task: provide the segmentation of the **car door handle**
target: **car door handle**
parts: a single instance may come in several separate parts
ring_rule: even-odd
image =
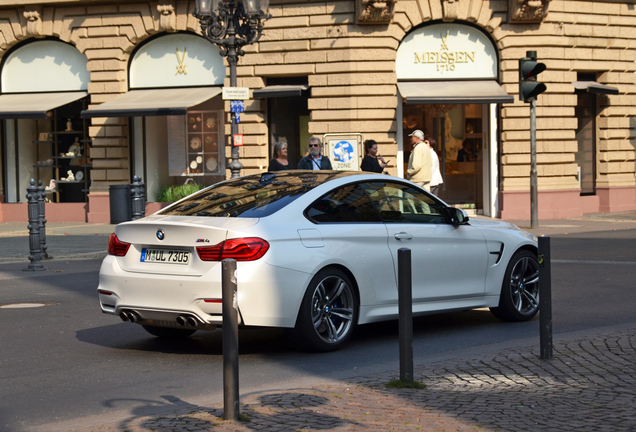
[[[395,234],[394,233],[394,238],[401,241],[411,240],[413,237],[414,236],[410,234],[405,232],[400,232]]]

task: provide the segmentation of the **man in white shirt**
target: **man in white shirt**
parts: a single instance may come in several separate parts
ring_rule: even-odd
[[[430,149],[432,161],[432,175],[430,185],[430,190],[434,195],[438,196],[439,189],[439,185],[443,183],[443,178],[441,174],[439,161],[438,156],[435,150],[437,144],[434,138],[426,137],[424,141]]]
[[[430,191],[430,185],[432,174],[432,161],[430,149],[424,142],[424,133],[420,130],[416,130],[411,133],[413,147],[409,159],[407,174],[407,179],[414,183],[415,183],[424,188],[425,190]]]

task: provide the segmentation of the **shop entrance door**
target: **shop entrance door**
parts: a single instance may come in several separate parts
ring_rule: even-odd
[[[484,208],[489,205],[487,193],[488,189],[489,155],[487,148],[488,139],[487,134],[489,121],[487,105],[477,104],[464,104],[450,105],[434,104],[412,105],[403,104],[403,138],[404,172],[407,173],[408,161],[412,147],[410,133],[417,129],[423,130],[427,137],[432,137],[436,142],[435,150],[440,162],[440,169],[444,182],[439,189],[439,197],[449,204],[466,210],[470,213],[484,214]]]
[[[295,95],[293,91],[288,95],[271,96],[265,95],[267,103],[269,139],[268,164],[273,155],[273,150],[276,142],[283,142],[287,144],[289,163],[292,169],[296,168],[300,159],[308,152],[308,141],[311,136],[308,128],[310,117],[308,106],[309,95],[307,89],[307,77],[287,77],[285,78],[271,78],[267,80],[269,86],[288,86],[293,87],[304,86],[303,90]],[[266,170],[268,165],[263,166]]]

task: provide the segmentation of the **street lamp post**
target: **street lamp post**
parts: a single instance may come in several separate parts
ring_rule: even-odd
[[[230,69],[230,87],[237,87],[236,69],[238,57],[245,54],[241,47],[254,43],[259,40],[263,29],[263,21],[271,17],[268,13],[269,0],[196,0],[194,16],[199,19],[204,37],[221,48],[221,55],[226,56]],[[231,171],[231,178],[238,178],[243,167],[239,159],[239,150],[233,139],[238,132],[235,112],[231,112],[231,161],[228,167]]]

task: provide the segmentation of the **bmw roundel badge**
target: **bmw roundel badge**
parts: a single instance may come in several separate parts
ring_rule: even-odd
[[[163,230],[159,229],[158,231],[157,229],[156,235],[159,240],[163,240],[165,236]]]

